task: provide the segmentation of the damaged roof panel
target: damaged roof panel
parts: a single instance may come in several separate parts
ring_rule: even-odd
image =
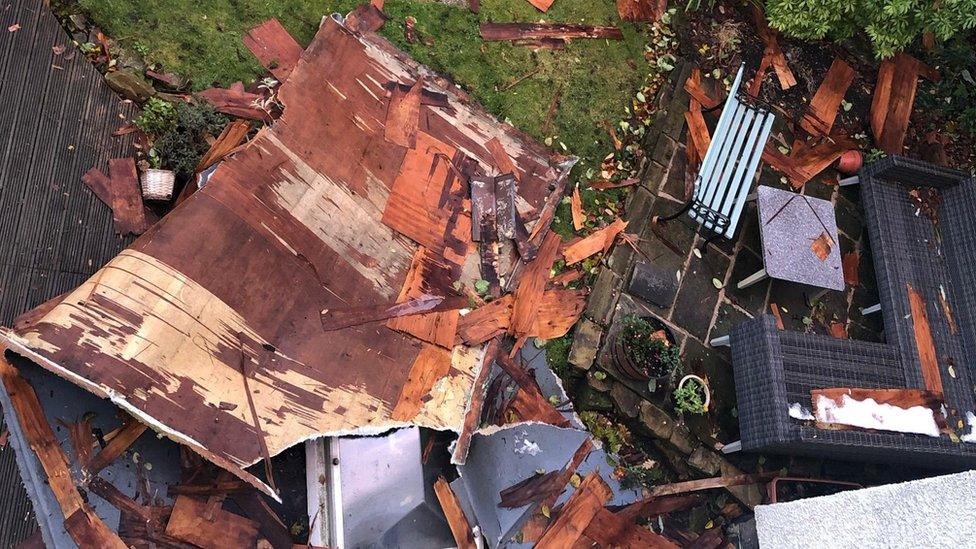
[[[378,322],[331,331],[322,330],[321,312],[396,303],[418,245],[440,253],[454,280],[442,280],[439,295],[451,295],[450,281],[476,281],[476,270],[463,276],[465,263],[478,264],[471,241],[465,172],[498,172],[486,143],[496,138],[522,172],[517,208],[530,225],[538,217],[550,188],[563,173],[542,146],[488,116],[461,91],[414,62],[375,35],[355,33],[329,17],[280,90],[284,115],[218,168],[209,183],[35,323],[4,334],[10,346],[58,374],[116,402],[147,423],[269,492],[268,488],[241,469],[304,440],[325,434],[378,432],[405,423],[459,431],[481,360],[481,350],[462,346],[435,353],[418,340]],[[448,106],[420,105],[415,150],[385,140],[390,91],[422,79],[425,90],[446,96]],[[416,362],[429,363],[434,379],[415,369]],[[428,216],[411,215],[422,208]]]

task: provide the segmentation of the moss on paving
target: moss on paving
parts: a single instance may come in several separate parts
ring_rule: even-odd
[[[525,0],[484,0],[479,14],[472,14],[467,8],[414,0],[387,0],[384,9],[391,17],[380,32],[419,61],[453,78],[492,113],[541,140],[547,140],[555,150],[582,157],[575,174],[597,167],[601,158],[612,149],[605,131],[598,125],[603,119],[612,122],[622,119],[648,68],[642,56],[646,39],[639,26],[619,21],[613,0],[557,0],[547,14],[540,13]],[[148,61],[162,64],[163,69],[189,77],[197,91],[215,84],[225,86],[237,80],[251,82],[265,73],[241,41],[248,28],[274,16],[303,44],[310,42],[323,15],[335,12],[346,13],[359,4],[359,0],[154,0],[76,0],[93,21],[125,47],[144,53]],[[548,50],[534,51],[530,48],[482,41],[478,31],[480,22],[537,21],[541,20],[620,26],[625,40],[577,40],[561,51]],[[405,41],[405,18],[414,16],[421,40],[412,45]],[[561,99],[548,128],[543,126],[556,90],[561,90]],[[508,88],[515,80],[534,71],[533,75]]]

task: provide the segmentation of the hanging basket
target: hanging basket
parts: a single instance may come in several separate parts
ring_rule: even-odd
[[[147,169],[142,174],[141,178],[142,192],[145,200],[167,201],[171,199],[173,193],[175,181],[175,173],[169,170],[155,169]]]

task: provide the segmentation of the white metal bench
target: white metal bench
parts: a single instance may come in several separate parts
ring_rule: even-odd
[[[755,105],[755,101],[739,92],[744,70],[744,63],[738,71],[696,178],[693,195],[687,204],[676,214],[658,219],[659,223],[674,219],[686,212],[696,221],[714,234],[709,240],[719,236],[731,239],[735,233],[764,148],[772,128],[774,116],[767,108]]]

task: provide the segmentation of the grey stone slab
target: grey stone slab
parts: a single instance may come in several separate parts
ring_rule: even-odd
[[[813,198],[769,187],[759,186],[757,199],[764,261],[766,270],[770,277],[837,290],[844,290],[839,240],[833,206],[829,201]],[[831,238],[832,245],[826,260],[821,260],[814,252],[810,245],[824,232]]]
[[[588,319],[584,318],[577,324],[574,332],[573,341],[568,360],[574,366],[583,370],[588,370],[593,363],[596,357],[603,331],[601,327]]]
[[[703,341],[707,336],[720,291],[713,285],[713,279],[724,281],[730,265],[729,258],[713,251],[703,254],[701,259],[694,255],[691,256],[688,268],[684,273],[671,318],[672,322]]]

